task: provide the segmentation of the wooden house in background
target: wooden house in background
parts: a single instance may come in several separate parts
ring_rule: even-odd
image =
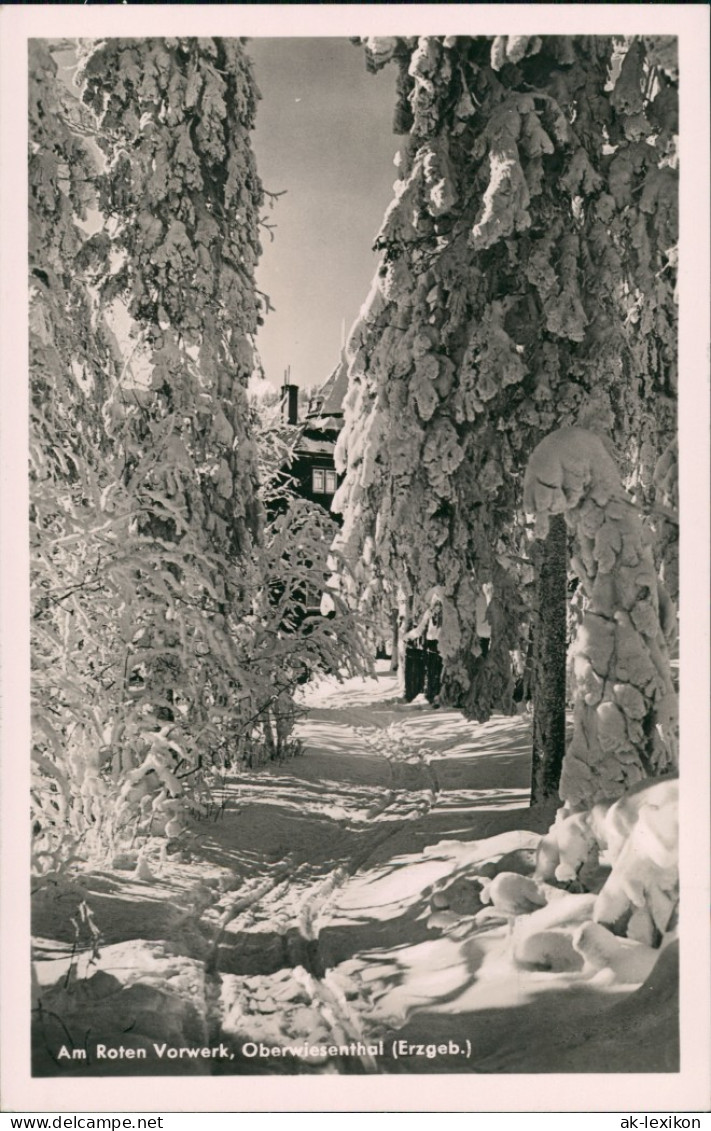
[[[323,386],[316,390],[309,399],[303,419],[299,419],[299,387],[289,382],[289,369],[286,373],[282,392],[282,411],[286,423],[300,426],[301,430],[289,471],[295,489],[301,496],[317,503],[329,510],[340,479],[335,469],[334,454],[339,433],[343,425],[343,404],[347,389],[347,364],[343,355],[338,364]],[[334,515],[335,521],[340,522],[340,516]]]

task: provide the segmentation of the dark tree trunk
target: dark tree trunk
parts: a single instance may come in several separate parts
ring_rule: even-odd
[[[532,684],[533,714],[533,729],[531,805],[541,802],[557,794],[565,748],[567,602],[567,528],[562,514],[551,517],[549,532],[541,548],[537,564],[538,571],[534,628],[534,654]]]
[[[397,673],[399,666],[399,615],[397,610],[393,610],[390,617],[391,627],[391,653],[390,672]]]

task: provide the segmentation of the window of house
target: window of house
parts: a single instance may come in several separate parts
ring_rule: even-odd
[[[312,490],[314,494],[324,494],[331,495],[335,494],[337,487],[337,476],[335,470],[320,468],[314,468],[312,471]]]

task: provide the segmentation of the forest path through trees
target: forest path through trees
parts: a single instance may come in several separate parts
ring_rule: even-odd
[[[304,751],[291,761],[237,774],[225,781],[224,794],[211,817],[194,820],[188,845],[145,861],[132,875],[118,867],[79,876],[75,885],[35,899],[35,1071],[42,1075],[57,1072],[56,1049],[69,1043],[88,1048],[88,1060],[58,1065],[71,1075],[195,1073],[226,1075],[309,1072],[483,1072],[612,1070],[623,1049],[632,1070],[661,1070],[675,1058],[673,992],[662,1003],[582,983],[575,971],[545,973],[516,969],[508,956],[510,923],[498,915],[476,927],[472,916],[485,911],[479,875],[530,871],[548,818],[529,809],[530,719],[497,717],[482,725],[465,721],[458,712],[434,709],[422,701],[403,704],[394,677],[381,671],[377,680],[323,681],[306,689],[299,733]],[[157,1040],[178,1046],[225,1042],[229,1057],[156,1064],[152,1051]],[[84,937],[77,948],[69,911],[82,897],[100,934],[94,956]],[[393,1042],[403,1038],[417,1046],[452,1041],[461,1051],[443,1061],[424,1052],[404,1060],[392,1057]],[[148,1060],[92,1061],[92,1043],[105,1037],[115,1044],[148,1051]],[[271,1048],[353,1047],[351,1055],[259,1057],[252,1050],[260,1045]],[[647,1035],[630,1044],[630,1026]]]

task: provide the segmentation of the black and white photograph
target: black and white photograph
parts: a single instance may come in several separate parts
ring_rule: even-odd
[[[18,145],[3,138],[4,234],[15,243],[4,269],[3,460],[3,872],[18,900],[3,899],[3,931],[12,953],[2,1021],[15,1075],[4,1078],[10,1111],[121,1107],[238,1110],[316,1110],[594,1111],[629,1106],[702,1111],[709,1103],[708,780],[708,10],[703,5],[442,5],[363,5],[92,8],[1,13],[13,35]]]

